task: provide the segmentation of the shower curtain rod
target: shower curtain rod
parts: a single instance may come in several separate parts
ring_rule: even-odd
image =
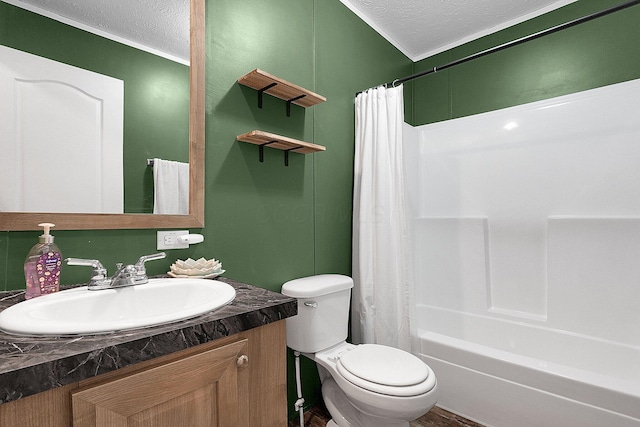
[[[632,0],[616,6],[594,13],[585,16],[541,31],[485,50],[431,69],[405,77],[396,79],[391,82],[385,84],[385,86],[390,86],[394,87],[399,84],[455,66],[505,49],[532,40],[557,32],[564,29],[572,27],[577,25],[627,8],[635,5],[640,4],[640,0]],[[362,92],[356,92],[356,96]]]

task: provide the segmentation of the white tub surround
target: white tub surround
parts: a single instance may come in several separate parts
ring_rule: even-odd
[[[489,426],[640,426],[640,298],[637,291],[640,274],[640,202],[640,81],[635,80],[566,96],[464,118],[418,127],[405,129],[406,170],[413,242],[413,260],[418,306],[417,320],[422,358],[434,369],[442,389],[440,406]]]

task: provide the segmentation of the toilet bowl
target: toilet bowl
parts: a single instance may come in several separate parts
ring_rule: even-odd
[[[339,275],[319,275],[289,281],[282,286],[282,293],[298,299],[298,315],[287,319],[287,346],[316,362],[322,383],[323,399],[332,417],[327,427],[394,427],[409,426],[408,422],[422,415],[434,406],[437,400],[437,380],[431,368],[414,355],[395,348],[374,344],[355,345],[346,342],[350,295],[353,282],[350,277]]]
[[[357,346],[344,342],[330,349],[316,353],[310,357],[327,373],[321,376],[323,383],[323,397],[326,405],[340,406],[347,399],[350,405],[359,411],[357,421],[344,426],[407,426],[408,422],[422,415],[435,405],[437,399],[436,378],[432,370],[418,358],[408,353],[391,347],[367,344]],[[332,390],[329,394],[326,389],[332,381],[339,390]]]

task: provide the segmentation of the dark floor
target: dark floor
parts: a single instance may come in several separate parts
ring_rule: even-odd
[[[410,427],[482,427],[481,425],[458,416],[435,406],[432,410],[418,419],[410,423]],[[330,416],[322,404],[304,412],[304,427],[325,427],[330,417]],[[289,423],[289,427],[299,427],[299,419],[297,418]]]

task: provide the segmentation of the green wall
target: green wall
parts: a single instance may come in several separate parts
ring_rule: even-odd
[[[214,255],[222,259],[229,276],[278,292],[285,281],[302,276],[325,273],[351,274],[351,219],[354,137],[354,96],[357,91],[412,71],[412,63],[352,13],[337,0],[275,0],[265,1],[208,0],[207,5],[207,137],[206,242],[195,249],[197,256]],[[286,117],[284,101],[265,95],[263,109],[257,108],[257,91],[235,83],[238,78],[256,67],[325,96],[328,102],[306,109],[292,105],[292,117]],[[236,136],[255,129],[267,131],[326,146],[327,151],[310,155],[291,154],[288,167],[284,166],[283,151],[265,148],[264,163],[259,163],[257,146],[235,141]],[[312,405],[320,394],[315,365],[302,358],[305,402]],[[291,402],[295,401],[295,382],[290,362],[289,390]]]
[[[146,158],[155,157],[188,162],[189,84],[189,70],[188,66],[130,47],[5,3],[0,1],[0,44],[57,61],[119,79],[124,81],[124,171],[125,187],[124,208],[127,213],[153,213],[153,181],[152,168],[146,166]]]
[[[629,8],[481,58],[414,80],[413,97],[414,103],[412,124],[420,125],[470,115],[563,95],[638,78],[640,74],[640,5]],[[623,3],[623,0],[580,0],[557,10],[415,63],[415,73],[433,68],[484,50],[605,9]]]
[[[167,259],[147,263],[150,274],[164,273],[176,258],[214,257],[222,260],[227,276],[275,291],[287,280],[303,276],[324,273],[351,274],[351,217],[354,138],[354,95],[358,91],[412,72],[412,62],[336,0],[207,0],[206,202],[205,229],[192,231],[205,234],[205,242],[187,249],[169,251]],[[64,256],[98,258],[111,272],[116,262],[134,262],[138,256],[156,252],[155,230],[57,231],[53,232]],[[291,117],[287,117],[283,101],[265,95],[263,110],[257,108],[257,91],[236,84],[239,77],[257,67],[328,97],[328,102],[306,109],[293,105]],[[37,240],[38,232],[0,232],[0,289],[21,289],[24,285],[22,266],[28,250]],[[265,163],[259,163],[257,146],[235,141],[236,136],[256,128],[326,146],[326,152],[309,155],[290,154],[289,166],[285,168],[282,151],[265,148]],[[315,366],[303,359],[304,389],[307,404],[311,406],[320,396]],[[62,281],[67,284],[86,281],[89,272],[83,268],[63,266]],[[291,371],[289,382],[290,402],[294,401],[295,383]],[[74,45],[68,40],[65,51]]]
[[[258,1],[209,0],[207,4],[207,169],[206,230],[213,238],[210,246],[200,246],[197,251],[215,251],[225,262],[226,268],[238,278],[278,291],[284,280],[305,275],[331,272],[349,274],[351,262],[351,207],[354,125],[354,96],[357,91],[411,70],[411,62],[355,16],[337,0],[286,0]],[[286,116],[284,101],[265,95],[263,110],[257,108],[257,91],[235,83],[237,79],[255,68],[260,68],[327,97],[328,101],[308,109],[292,106],[291,118]],[[237,135],[256,129],[272,132],[326,146],[328,151],[310,155],[291,154],[288,167],[284,167],[283,152],[266,148],[264,163],[259,163],[257,146],[235,141]]]

